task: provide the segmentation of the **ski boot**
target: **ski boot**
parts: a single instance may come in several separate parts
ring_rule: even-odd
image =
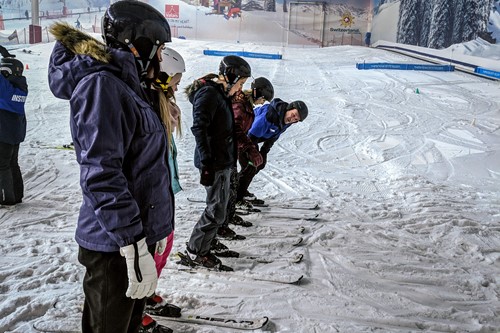
[[[210,251],[217,256],[222,257],[232,257],[236,258],[239,257],[239,253],[235,251],[229,250],[229,248],[218,240],[218,239],[214,238],[211,244],[211,248]]]
[[[243,197],[243,200],[250,202],[252,205],[257,206],[263,206],[265,205],[265,201],[257,198],[255,195],[256,194],[251,193],[248,191],[247,190]]]
[[[242,240],[246,239],[246,237],[242,235],[239,235],[227,226],[226,225],[222,225],[224,226],[219,227],[217,231],[217,235],[218,237],[230,240]]]
[[[194,267],[201,266],[210,269],[218,270],[223,271],[234,271],[231,267],[223,265],[220,259],[210,252],[204,255],[200,255],[193,253],[188,247],[184,253],[178,252],[177,255],[182,259],[177,263],[179,264],[196,268]]]
[[[243,218],[238,215],[235,214],[229,221],[230,224],[236,225],[244,227],[251,227],[253,224],[251,222],[244,220],[243,219]]]
[[[142,317],[142,322],[139,328],[138,333],[173,333],[173,330],[165,326],[159,324],[152,318],[146,314]]]
[[[147,298],[146,303],[145,311],[147,314],[168,317],[181,317],[181,308],[175,305],[167,303],[161,296],[155,294],[152,296]]]
[[[261,212],[261,210],[254,207],[252,203],[244,199],[237,202],[236,203],[236,210],[240,210],[244,212]]]

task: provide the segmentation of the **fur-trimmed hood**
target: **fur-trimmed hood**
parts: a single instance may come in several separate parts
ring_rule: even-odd
[[[56,37],[56,43],[50,58],[48,77],[51,90],[56,97],[64,99],[70,99],[74,90],[81,80],[91,74],[103,71],[107,71],[111,72],[122,80],[136,92],[140,92],[140,84],[135,60],[131,52],[109,48],[103,43],[65,23],[59,23],[52,24],[49,31]]]
[[[215,74],[210,73],[212,74],[208,74],[201,78],[197,79],[195,79],[192,83],[185,87],[184,92],[191,103],[193,103],[193,99],[196,92],[201,88],[207,85],[211,85],[217,87],[222,85],[217,83],[216,82],[215,80],[219,77]]]

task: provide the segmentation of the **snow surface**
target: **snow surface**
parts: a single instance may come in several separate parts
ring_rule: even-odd
[[[248,228],[234,227],[248,240],[224,242],[243,255],[258,255],[276,259],[272,264],[263,264],[247,259],[222,259],[238,271],[261,274],[281,274],[292,272],[305,275],[301,285],[288,285],[207,273],[191,274],[177,271],[173,256],[159,279],[159,294],[186,310],[211,315],[232,315],[242,318],[268,316],[271,322],[262,332],[498,332],[500,328],[500,86],[497,82],[458,72],[449,73],[405,71],[356,70],[355,62],[419,62],[414,59],[379,49],[345,46],[310,50],[251,44],[242,45],[174,39],[172,46],[184,56],[188,67],[180,89],[196,78],[217,69],[220,58],[203,56],[202,49],[244,49],[251,52],[283,53],[284,60],[249,59],[255,77],[266,76],[273,82],[277,97],[287,100],[303,99],[311,110],[306,121],[294,125],[283,135],[270,152],[266,169],[257,176],[250,190],[272,205],[294,202],[316,202],[320,205],[318,221],[267,217],[265,213],[246,216],[255,226]],[[77,260],[78,247],[73,238],[80,203],[79,170],[73,151],[54,149],[70,142],[68,102],[54,98],[47,85],[47,63],[53,44],[24,46],[34,54],[12,51],[30,68],[25,71],[30,89],[27,103],[28,135],[20,150],[20,163],[25,182],[25,201],[14,207],[0,207],[0,223],[3,235],[0,244],[0,332],[31,333],[40,321],[60,323],[69,328],[77,327],[83,300],[82,281],[84,272]],[[176,237],[173,252],[181,251],[204,206],[186,200],[205,196],[193,161],[194,139],[189,129],[192,123],[191,106],[183,94],[178,93],[178,102],[183,112],[184,137],[177,140],[183,191],[176,196]],[[173,323],[168,325],[177,332],[236,332],[230,329]],[[291,264],[286,259],[297,253],[304,253],[303,263]],[[305,238],[301,246],[294,247],[290,244],[298,236]],[[306,227],[302,235],[297,231],[300,226]]]

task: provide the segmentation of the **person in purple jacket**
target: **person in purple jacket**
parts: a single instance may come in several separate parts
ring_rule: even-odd
[[[3,56],[8,56],[0,60],[0,166],[0,205],[14,205],[21,202],[24,194],[24,187],[23,180],[18,161],[18,155],[20,143],[24,141],[26,134],[25,102],[28,94],[28,88],[26,78],[23,74],[23,65],[19,60],[15,59],[0,45],[0,50]]]
[[[82,333],[172,332],[167,327],[157,325],[146,328],[140,326],[147,296],[154,294],[158,277],[152,254],[164,252],[166,237],[174,230],[174,199],[168,162],[167,134],[157,112],[150,103],[145,90],[157,77],[160,69],[161,51],[165,43],[171,41],[170,28],[164,16],[151,6],[142,2],[125,0],[113,3],[105,12],[102,22],[103,44],[65,23],[56,23],[49,29],[57,40],[49,61],[49,86],[55,97],[70,100],[70,127],[76,155],[80,168],[80,183],[83,197],[75,237],[79,246],[78,261],[87,269],[82,283],[85,297],[82,321]]]

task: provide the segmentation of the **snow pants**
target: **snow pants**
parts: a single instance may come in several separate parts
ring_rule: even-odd
[[[142,317],[146,302],[146,298],[142,299],[132,299],[125,296],[128,285],[128,278],[126,262],[119,252],[98,252],[79,247],[78,261],[87,269],[83,281],[83,289],[85,297],[82,319],[82,333],[137,333],[142,321]],[[149,247],[150,254],[153,254],[156,246],[154,245]]]
[[[238,158],[241,169],[238,175],[238,186],[236,198],[236,202],[243,200],[244,196],[248,190],[249,187],[253,179],[258,172],[264,168],[267,162],[267,154],[261,154],[263,158],[263,163],[257,168],[249,164],[250,160],[246,154],[239,154]]]
[[[223,225],[228,227],[229,222],[236,214],[236,210],[237,194],[239,181],[238,180],[238,174],[236,166],[235,168],[231,168],[230,181],[230,186],[228,202],[225,221]]]
[[[24,188],[22,176],[18,162],[19,143],[14,145],[5,143],[0,143],[0,204],[7,205],[13,205],[21,202],[24,194]]]
[[[212,240],[216,237],[217,231],[220,226],[222,226],[226,218],[226,213],[229,197],[231,168],[215,172],[215,179],[212,186],[205,187],[206,193],[206,207],[198,221],[194,227],[190,238],[188,244],[189,249],[193,252],[199,255],[206,255],[210,249]]]

